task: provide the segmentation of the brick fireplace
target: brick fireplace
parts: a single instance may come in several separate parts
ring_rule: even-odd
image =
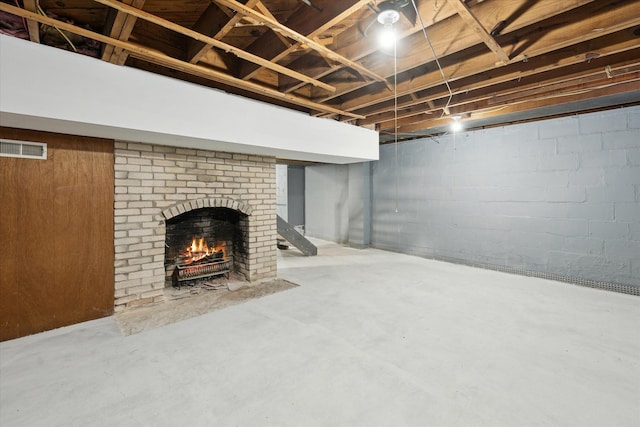
[[[242,227],[242,250],[235,269],[249,281],[276,277],[275,158],[126,142],[115,142],[115,195],[114,218],[115,260],[115,311],[164,301],[167,272],[165,268],[165,257],[167,224],[181,217],[219,209],[237,213]]]

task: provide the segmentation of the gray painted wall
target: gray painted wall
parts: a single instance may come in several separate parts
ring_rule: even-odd
[[[305,235],[345,244],[348,240],[349,219],[348,206],[348,165],[319,165],[305,167]]]
[[[359,248],[369,247],[371,243],[371,211],[372,187],[371,164],[370,162],[349,164],[348,169],[348,199],[349,203],[348,240],[349,246]]]
[[[372,165],[373,184],[372,243],[375,247],[427,256],[456,258],[464,260],[640,286],[640,107],[628,108],[465,133],[398,144],[397,168],[394,145],[381,146],[380,161]]]
[[[302,166],[288,166],[287,173],[287,177],[288,187],[287,191],[288,199],[288,222],[294,226],[305,225],[305,168]]]

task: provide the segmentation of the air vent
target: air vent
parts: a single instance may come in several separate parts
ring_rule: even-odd
[[[0,156],[7,157],[47,160],[47,145],[43,143],[10,140],[4,139],[0,139]]]

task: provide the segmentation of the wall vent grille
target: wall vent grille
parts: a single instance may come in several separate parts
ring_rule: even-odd
[[[43,143],[10,140],[6,139],[0,139],[0,156],[7,157],[22,158],[47,160],[47,145]]]

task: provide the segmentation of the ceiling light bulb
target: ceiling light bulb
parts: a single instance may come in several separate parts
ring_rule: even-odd
[[[462,130],[463,129],[463,125],[461,120],[461,116],[457,115],[455,115],[451,117],[453,120],[450,127],[452,132],[458,132]]]
[[[393,47],[396,41],[395,30],[391,24],[386,24],[382,30],[379,34],[379,41],[380,45],[384,48],[388,48]]]
[[[394,9],[387,9],[381,11],[377,16],[377,20],[380,24],[387,25],[391,25],[395,23],[399,20],[400,16],[399,12]]]

